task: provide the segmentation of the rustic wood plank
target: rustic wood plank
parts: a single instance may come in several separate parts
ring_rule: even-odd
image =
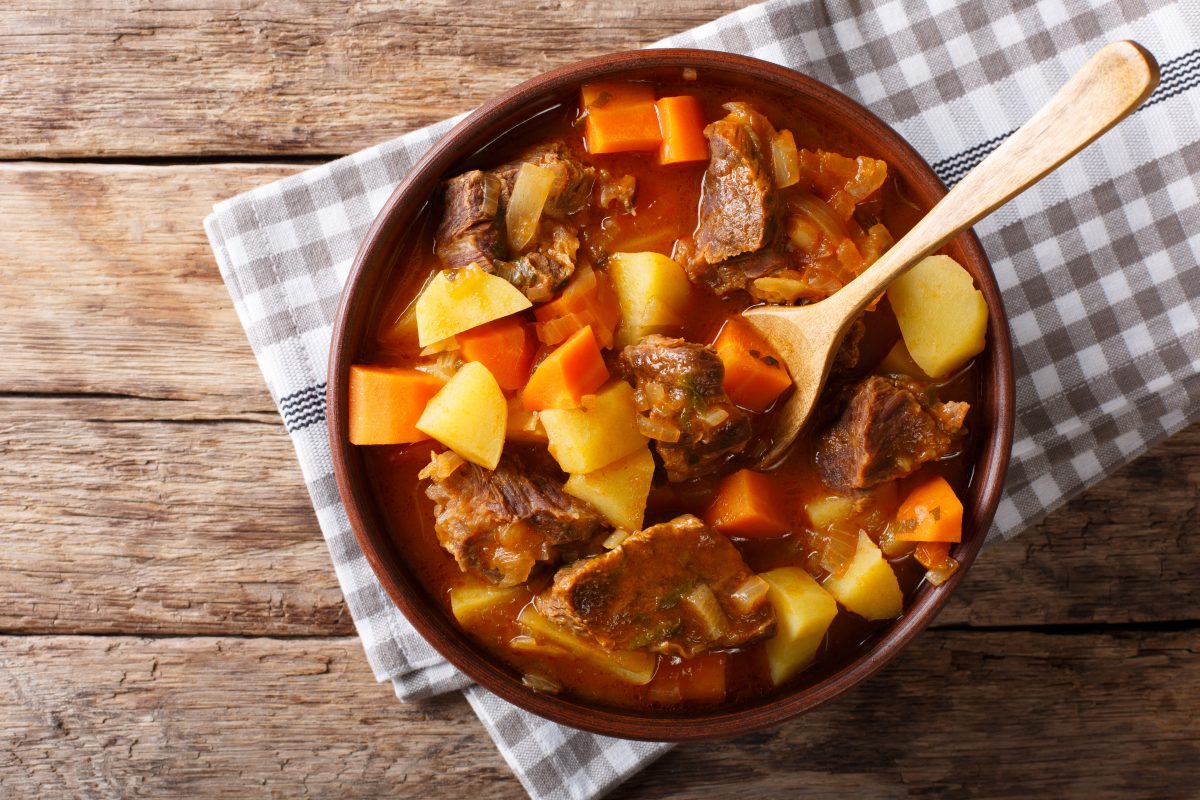
[[[9,230],[21,232],[0,241],[0,332],[7,357],[0,361],[0,392],[93,393],[195,400],[194,414],[218,417],[274,409],[212,256],[201,223],[214,202],[296,171],[299,167],[242,165],[159,167],[103,165],[0,164],[0,214]]]
[[[0,786],[13,796],[243,797],[249,789],[272,796],[522,797],[521,791],[462,700],[449,698],[430,705],[402,705],[370,678],[355,640],[161,639],[56,636],[0,638],[0,715],[6,722],[7,745],[0,750]],[[618,793],[628,798],[772,798],[794,794],[808,798],[935,796],[1041,797],[1045,796],[1184,797],[1194,790],[1192,767],[1200,753],[1200,722],[1193,709],[1200,686],[1200,633],[1192,632],[1063,636],[1013,632],[934,632],[920,639],[892,666],[849,695],[775,730],[723,743],[683,745]]]
[[[0,631],[249,633],[278,635],[345,634],[354,632],[290,444],[281,424],[249,421],[189,422],[192,403],[80,399],[0,398],[0,573]]]
[[[236,0],[182,0],[168,4],[98,4],[81,0],[38,0],[0,8],[0,111],[6,123],[0,133],[0,158],[83,156],[167,156],[347,153],[466,110],[514,84],[554,67],[594,55],[641,46],[708,21],[748,3],[738,0],[665,3],[647,0],[544,3],[504,0],[465,7],[453,0],[410,0],[402,4],[311,0],[302,4]]]
[[[402,705],[387,685],[375,685],[356,639],[284,640],[258,639],[153,639],[94,637],[25,637],[0,639],[0,718],[5,720],[5,746],[0,749],[0,794],[9,797],[235,798],[250,795],[277,797],[431,796],[451,785],[466,793],[487,789],[490,797],[520,798],[520,788],[461,697],[424,705]]]
[[[218,420],[195,416],[195,402],[82,398],[0,398],[0,595],[0,631],[279,635],[348,633],[352,630],[289,442],[276,417],[253,414]],[[1200,428],[1199,424],[1153,450],[1023,536],[985,551],[938,624],[988,626],[1200,620],[1200,596],[1190,588],[1200,569],[1200,539],[1194,535],[1200,506]]]

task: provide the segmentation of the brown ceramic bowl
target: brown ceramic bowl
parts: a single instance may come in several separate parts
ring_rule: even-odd
[[[964,233],[944,249],[972,272],[990,307],[989,347],[982,357],[982,404],[972,412],[977,441],[973,474],[965,504],[964,539],[954,553],[963,566],[947,583],[937,588],[923,584],[903,616],[884,631],[849,664],[813,684],[787,687],[742,706],[692,712],[657,713],[618,709],[530,691],[521,684],[520,677],[474,642],[423,588],[396,541],[404,533],[390,531],[380,513],[358,449],[348,443],[347,394],[348,369],[361,355],[377,286],[392,264],[408,229],[443,178],[456,173],[463,161],[510,128],[555,105],[575,102],[580,84],[602,78],[679,78],[684,68],[695,68],[699,81],[771,96],[798,107],[816,123],[853,131],[865,154],[884,158],[916,206],[928,210],[947,190],[924,160],[886,124],[843,94],[797,72],[751,58],[708,51],[659,49],[615,54],[572,64],[528,81],[483,105],[432,147],[390,197],[367,234],[346,284],[333,334],[328,381],[328,425],[338,486],[359,544],[387,592],[411,623],[437,650],[472,679],[509,702],[548,719],[601,734],[638,739],[674,741],[729,737],[774,725],[842,694],[891,661],[942,608],[979,551],[994,515],[1004,481],[1013,434],[1013,381],[1010,339],[1000,294],[985,253],[973,233]]]

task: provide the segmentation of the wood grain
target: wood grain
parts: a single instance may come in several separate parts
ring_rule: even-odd
[[[94,393],[149,398],[194,400],[192,415],[216,417],[274,410],[218,272],[201,223],[216,201],[298,170],[292,165],[157,166],[0,164],[0,218],[20,236],[5,236],[0,244],[0,333],[7,357],[0,360],[0,390],[10,393]]]
[[[290,444],[276,416],[197,417],[196,402],[90,398],[0,397],[0,631],[13,632],[307,635],[348,634],[352,629]],[[1200,620],[1200,596],[1192,590],[1192,577],[1200,572],[1200,428],[1199,424],[1163,444],[1019,538],[985,551],[936,624],[984,626],[1057,625]]]
[[[555,66],[602,53],[639,47],[711,20],[747,3],[737,0],[682,2],[579,0],[534,3],[506,0],[464,6],[454,0],[408,0],[404,3],[316,1],[283,4],[260,0],[181,0],[167,4],[90,3],[79,0],[37,0],[0,6],[0,143],[0,158],[230,155],[347,153],[470,109],[500,91]]]
[[[461,698],[410,706],[395,702],[387,688],[373,684],[355,640],[160,639],[48,636],[0,639],[0,717],[6,721],[7,746],[0,750],[0,787],[13,797],[63,796],[168,798],[270,796],[459,798],[484,793],[493,799],[524,796]],[[793,795],[809,798],[943,796],[1124,798],[1153,791],[1155,797],[1184,797],[1193,785],[1191,770],[1200,752],[1200,723],[1189,700],[1200,690],[1200,634],[1194,632],[1052,636],[1021,632],[935,632],[921,638],[895,664],[838,702],[768,732],[721,743],[682,746],[617,794],[627,798],[772,798]]]

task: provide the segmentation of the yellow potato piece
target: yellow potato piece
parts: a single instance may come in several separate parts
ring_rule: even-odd
[[[488,469],[496,469],[504,445],[507,422],[507,401],[491,372],[481,362],[467,362],[430,400],[415,427],[448,447],[464,459]]]
[[[487,273],[474,265],[455,271],[444,270],[433,278],[416,301],[415,312],[419,344],[423,347],[439,342],[467,330],[531,307],[531,302],[515,287],[504,279]]]
[[[564,492],[590,504],[614,526],[630,530],[641,530],[656,463],[647,445],[635,452],[591,473],[571,475],[565,483]]]
[[[796,567],[785,567],[759,574],[769,584],[768,600],[775,609],[777,621],[776,634],[765,645],[772,681],[777,685],[783,683],[813,661],[828,629],[838,612],[837,604],[833,597],[803,569]]]
[[[522,587],[498,587],[486,584],[469,583],[451,588],[450,597],[452,613],[460,623],[465,623],[480,613],[490,608],[515,598],[524,591]]]
[[[886,293],[898,321],[905,344],[917,366],[932,378],[942,378],[951,374],[984,349],[988,316],[988,309],[982,293],[977,290],[969,273],[950,256],[938,255],[927,257],[891,284]]]
[[[614,253],[608,263],[608,270],[616,292],[621,313],[621,320],[616,333],[616,346],[620,348],[635,343],[648,334],[672,332],[682,324],[686,311],[691,285],[682,267],[667,256],[654,252]]]
[[[854,501],[849,498],[835,495],[817,498],[805,504],[805,511],[812,525],[816,528],[826,528],[835,523],[849,518],[854,512]]]
[[[903,596],[893,569],[883,557],[881,550],[866,534],[860,531],[856,553],[843,574],[826,579],[823,585],[825,590],[850,611],[869,620],[882,620],[896,618],[902,610]]]
[[[658,658],[652,653],[641,651],[606,651],[598,645],[584,640],[547,619],[535,610],[532,605],[527,605],[518,616],[518,623],[536,639],[561,647],[572,655],[610,674],[624,682],[636,685],[645,685],[652,680]]]
[[[607,466],[647,445],[649,440],[638,431],[636,422],[637,410],[632,387],[623,380],[615,380],[592,397],[586,398],[582,406],[574,409],[548,409],[540,412],[540,418],[548,439],[548,449],[565,473],[586,474]]]

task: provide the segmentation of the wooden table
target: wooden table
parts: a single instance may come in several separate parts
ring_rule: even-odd
[[[524,2],[495,0],[467,10],[451,0],[358,3],[219,0],[136,3],[35,0],[0,9],[0,344],[0,797],[390,796],[520,798],[523,792],[460,697],[404,706],[372,679],[345,609],[292,452],[216,270],[200,225],[212,202],[463,110],[525,77],[576,58],[638,46],[718,16],[740,4],[733,0]],[[1185,796],[1195,792],[1200,690],[1200,426],[1195,426],[1110,478],[1017,540],[986,552],[945,614],[893,666],[844,699],[773,731],[731,742],[683,746],[618,793],[626,797],[1079,796]]]

